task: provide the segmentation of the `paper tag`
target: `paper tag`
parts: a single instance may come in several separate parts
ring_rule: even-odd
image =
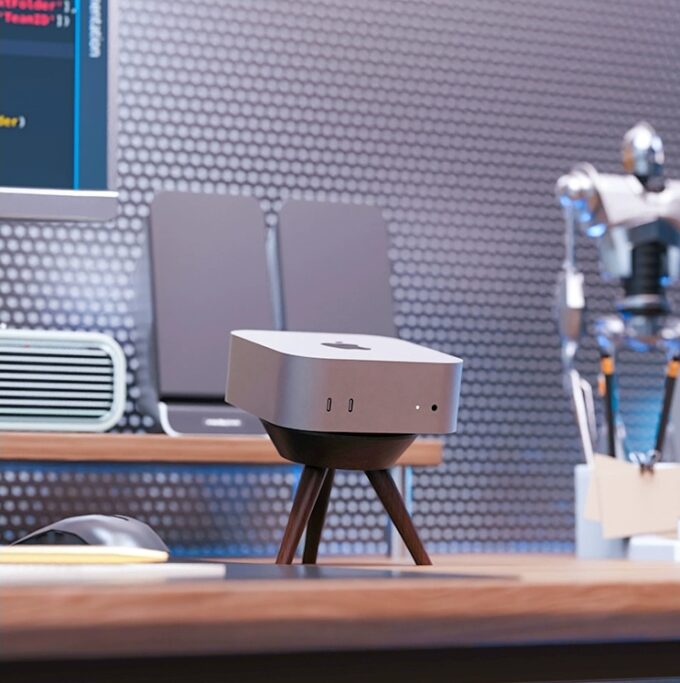
[[[639,534],[675,531],[680,517],[680,465],[658,465],[650,472],[643,472],[639,465],[600,455],[595,455],[591,484],[586,504],[586,518],[601,521],[604,538],[620,538]]]

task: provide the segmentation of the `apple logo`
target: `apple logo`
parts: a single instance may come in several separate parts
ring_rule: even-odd
[[[345,350],[372,350],[368,347],[363,347],[359,345],[352,343],[348,343],[340,341],[330,343],[332,342],[325,342],[321,344],[328,347],[335,348]]]

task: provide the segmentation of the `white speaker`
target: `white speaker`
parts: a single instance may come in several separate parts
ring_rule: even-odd
[[[60,331],[43,331],[0,329],[0,430],[102,432],[108,430],[116,424],[124,412],[126,391],[126,364],[124,354],[119,344],[109,336],[97,333]]]

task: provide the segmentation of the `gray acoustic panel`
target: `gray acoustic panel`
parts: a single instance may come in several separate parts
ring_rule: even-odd
[[[147,339],[138,332],[133,314],[140,295],[135,276],[143,257],[149,205],[155,193],[163,190],[254,196],[270,229],[286,199],[363,204],[380,208],[389,229],[391,281],[398,334],[465,358],[458,434],[447,440],[444,466],[414,473],[414,515],[430,550],[570,550],[573,546],[572,467],[580,458],[576,431],[561,384],[558,342],[551,312],[555,278],[563,257],[562,221],[553,197],[554,180],[578,161],[588,160],[605,172],[619,172],[619,142],[624,131],[642,117],[654,124],[665,139],[668,175],[680,178],[680,94],[674,77],[679,60],[680,9],[674,0],[598,2],[591,0],[314,0],[120,0],[121,34],[119,105],[121,207],[117,222],[105,225],[0,224],[0,322],[35,327],[94,329],[112,333],[124,347],[129,363],[129,400],[121,431],[156,429],[139,404]],[[620,359],[622,404],[634,448],[650,447],[663,380],[663,359],[629,354]],[[346,475],[331,502],[331,523],[325,541],[332,546],[356,527],[359,539],[342,550],[358,552],[376,548],[361,538],[384,533],[384,522],[360,476]],[[610,311],[619,289],[599,280],[594,246],[581,239],[578,254],[585,271],[591,318]],[[262,470],[252,469],[235,495],[274,510],[275,488]],[[39,502],[55,506],[67,487],[79,496],[78,470],[65,468],[63,486]],[[578,361],[588,379],[597,377],[597,348],[589,338]],[[251,519],[255,533],[280,534],[278,512]],[[234,543],[252,544],[245,526],[229,526]],[[0,533],[14,532],[19,526],[5,513]],[[9,490],[0,505],[28,504]],[[184,524],[202,524],[189,512]]]
[[[387,229],[379,208],[370,206],[288,200],[281,210],[278,228],[278,243],[285,328],[290,330],[395,335],[392,294],[390,283],[389,243]]]
[[[151,205],[150,228],[154,328],[160,398],[224,400],[230,335],[233,329],[273,329],[274,320],[266,258],[264,219],[257,201],[251,198],[175,192],[164,192],[156,195]]]

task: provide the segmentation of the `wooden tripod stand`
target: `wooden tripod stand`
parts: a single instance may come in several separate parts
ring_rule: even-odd
[[[306,564],[316,564],[318,549],[336,469],[360,470],[364,471],[417,565],[431,565],[431,561],[421,541],[401,496],[388,470],[415,439],[415,435],[369,434],[344,434],[295,430],[274,425],[263,421],[264,426],[281,456],[291,461],[305,465],[296,493],[293,505],[276,560],[276,564],[291,564],[306,526],[307,530],[302,562]]]

